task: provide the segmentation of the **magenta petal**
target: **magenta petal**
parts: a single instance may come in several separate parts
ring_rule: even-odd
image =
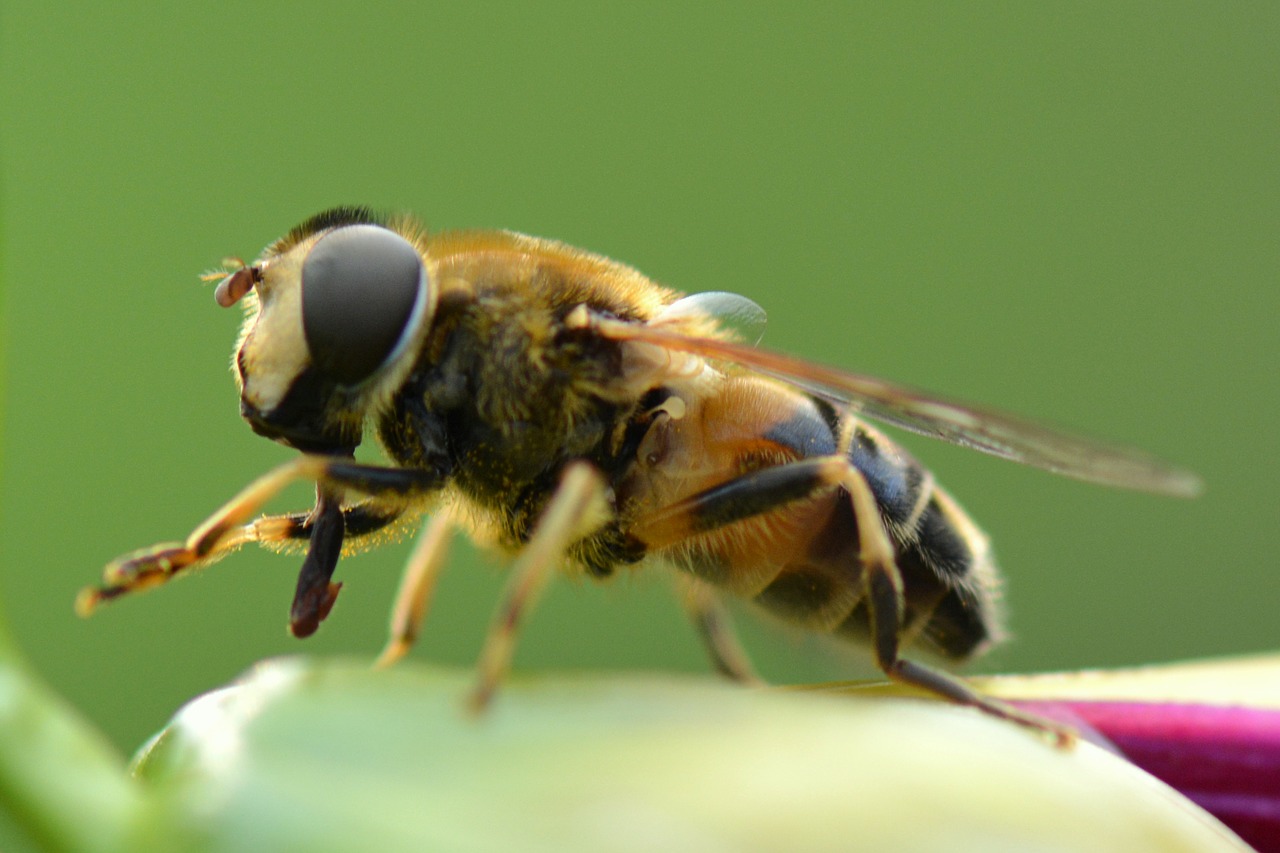
[[[1130,761],[1170,785],[1216,817],[1260,851],[1280,851],[1280,710],[1193,704],[1109,701],[1022,701],[1015,704],[1058,719],[1072,715],[1110,740]]]

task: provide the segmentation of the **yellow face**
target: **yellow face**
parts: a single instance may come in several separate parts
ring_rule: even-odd
[[[261,278],[253,291],[245,297],[246,317],[236,349],[234,369],[243,402],[261,412],[272,412],[278,408],[296,379],[312,364],[304,336],[301,300],[301,263],[318,238],[314,237],[295,246],[283,255],[267,258],[257,264]]]

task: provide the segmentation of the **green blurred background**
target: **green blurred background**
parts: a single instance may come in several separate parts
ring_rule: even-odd
[[[1106,666],[1276,648],[1278,343],[1280,8],[1273,3],[847,4],[616,4],[321,4],[63,5],[7,0],[2,13],[5,364],[2,587],[8,620],[36,666],[125,749],[132,749],[185,699],[228,680],[262,657],[290,653],[373,655],[382,644],[387,610],[409,542],[342,563],[343,600],[317,637],[301,645],[284,630],[298,559],[244,551],[202,576],[77,620],[71,601],[117,553],[179,537],[254,476],[289,457],[242,424],[227,364],[240,312],[219,310],[196,276],[228,254],[250,256],[305,216],[339,202],[417,211],[432,227],[504,227],[557,238],[617,257],[682,290],[738,290],[770,309],[767,345],[1141,445],[1202,472],[1209,488],[1199,501],[1177,501],[1097,489],[913,437],[905,441],[991,532],[1006,570],[1014,641],[983,664],[986,670]],[[610,584],[556,584],[524,634],[517,667],[704,670],[701,650],[658,572]],[[464,666],[476,656],[502,577],[494,562],[464,547],[446,576],[417,655]],[[747,639],[767,676],[783,681],[869,673],[867,665],[747,620]],[[311,495],[299,488],[279,508],[307,507]]]

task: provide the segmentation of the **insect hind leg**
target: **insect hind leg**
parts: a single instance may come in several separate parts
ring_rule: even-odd
[[[998,700],[983,695],[956,677],[899,656],[905,628],[903,624],[904,601],[903,582],[895,561],[893,546],[886,531],[872,491],[863,474],[852,463],[847,463],[840,483],[849,494],[857,521],[861,548],[860,559],[865,571],[871,624],[872,644],[878,667],[893,681],[919,688],[954,703],[975,708],[991,715],[1051,735],[1061,748],[1074,743],[1075,732],[1070,728],[1022,711]]]
[[[687,538],[760,515],[829,490],[842,489],[849,497],[857,527],[859,552],[857,558],[864,571],[866,600],[871,623],[871,643],[878,666],[890,679],[1053,736],[1060,745],[1067,745],[1075,738],[1072,730],[1019,710],[975,691],[962,680],[900,656],[903,639],[914,626],[904,624],[905,599],[902,576],[896,562],[895,549],[884,523],[874,493],[862,472],[849,459],[835,455],[806,458],[745,474],[663,508],[637,521],[632,531],[651,548],[669,547]]]

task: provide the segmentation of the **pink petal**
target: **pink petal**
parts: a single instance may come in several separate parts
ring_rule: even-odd
[[[1014,703],[1045,716],[1089,726],[1111,741],[1130,761],[1173,787],[1221,820],[1262,853],[1280,852],[1280,710],[1178,703],[1074,700],[1070,701],[1021,701]]]

